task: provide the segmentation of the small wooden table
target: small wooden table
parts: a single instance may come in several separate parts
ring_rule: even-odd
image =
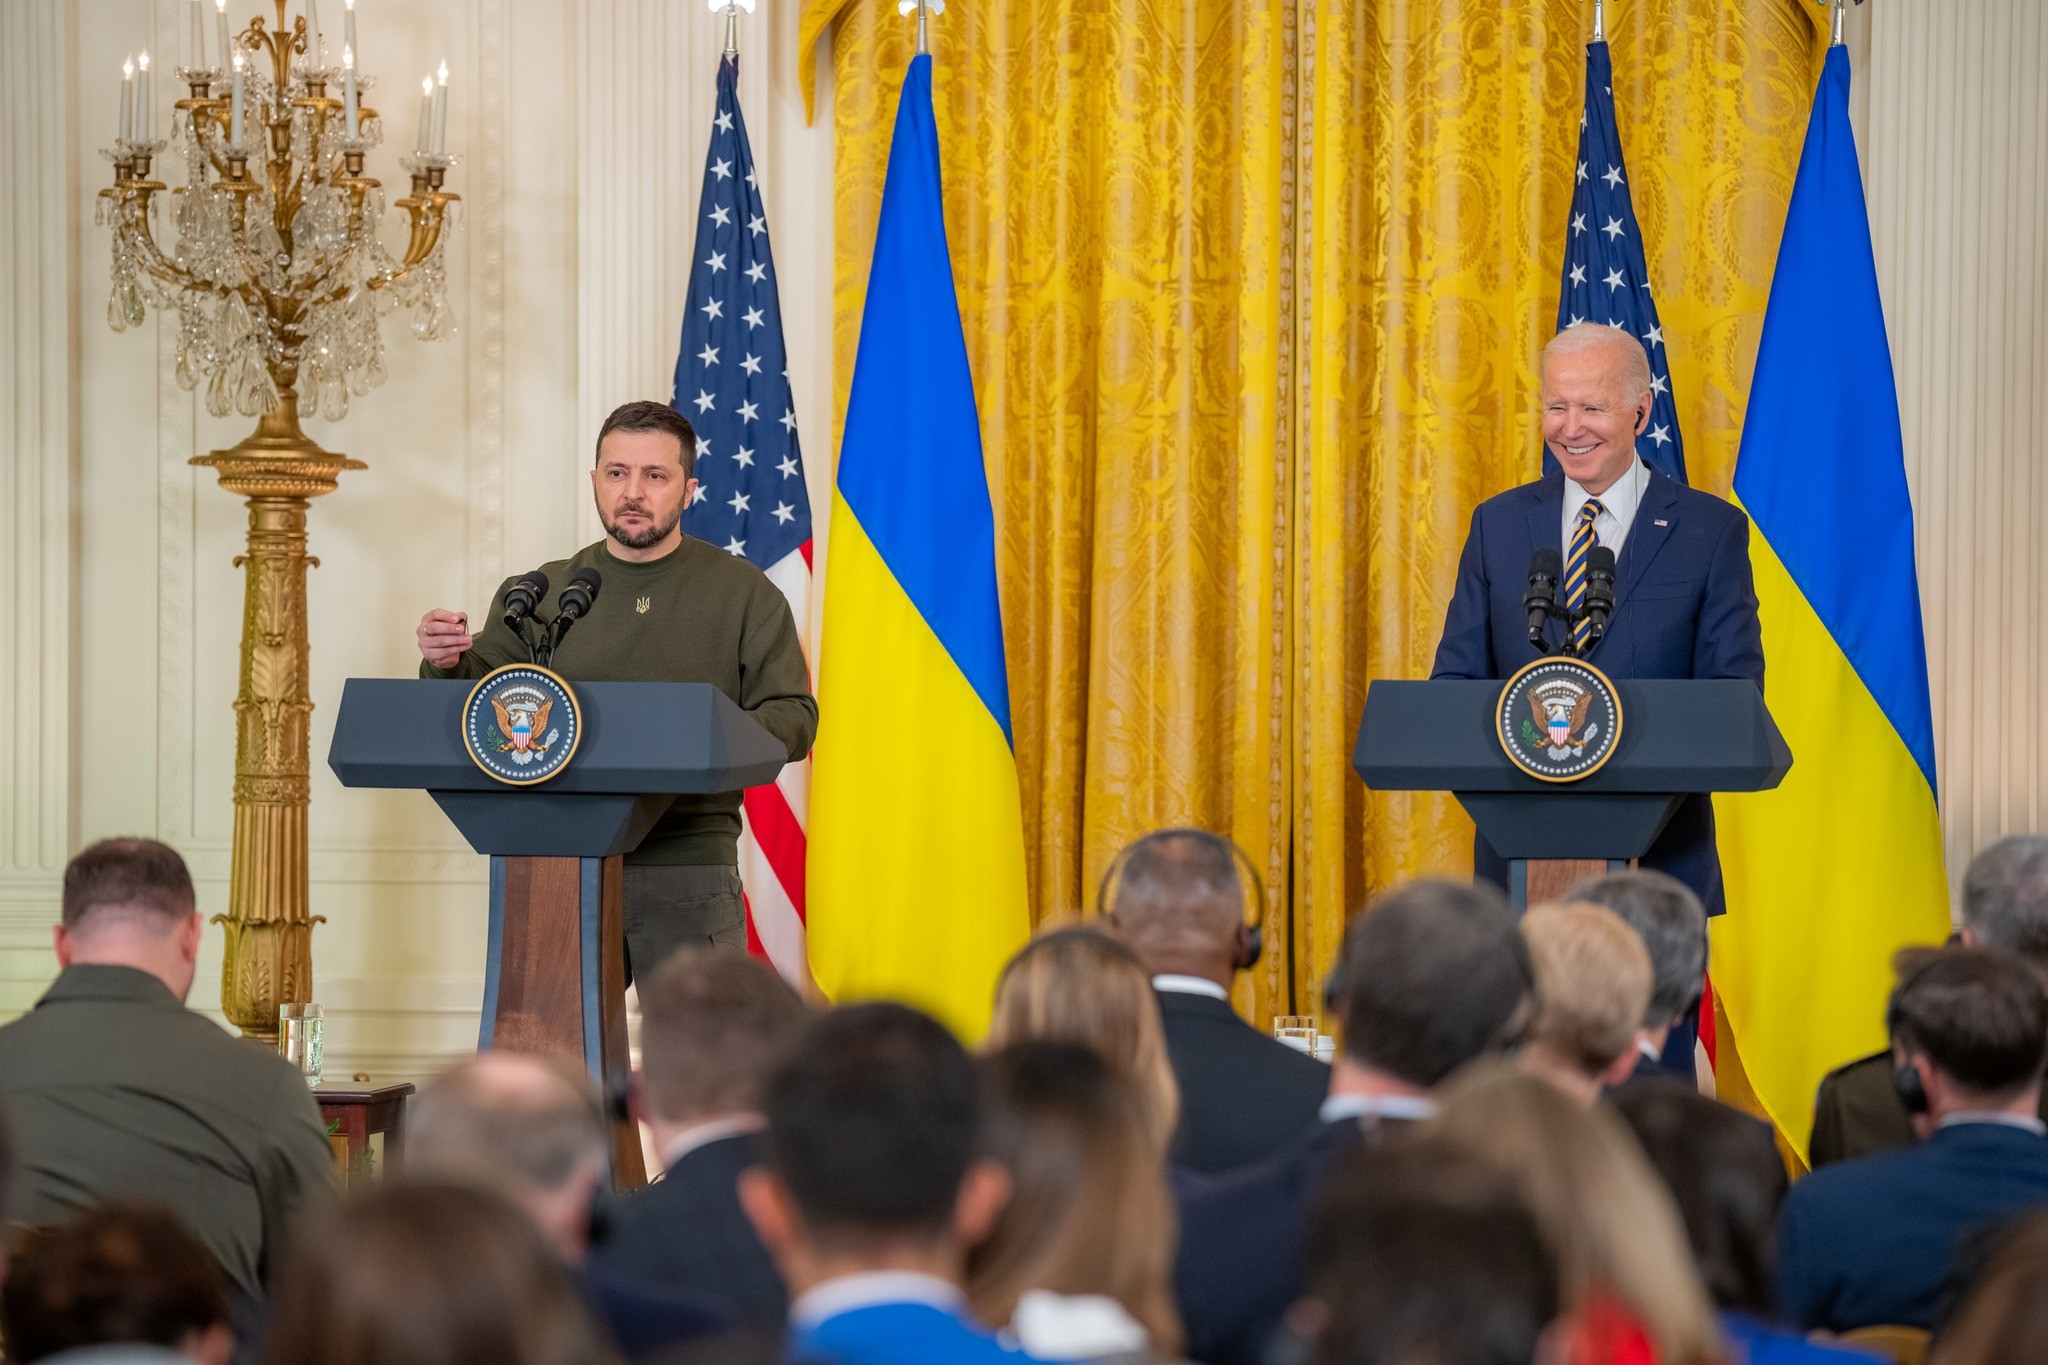
[[[345,1188],[355,1179],[370,1176],[365,1160],[373,1135],[384,1135],[383,1162],[387,1169],[398,1161],[406,1099],[416,1091],[411,1083],[377,1086],[325,1083],[313,1088],[333,1151],[338,1181]]]

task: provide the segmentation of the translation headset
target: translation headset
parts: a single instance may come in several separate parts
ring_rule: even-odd
[[[1918,1116],[1927,1114],[1931,1107],[1924,1080],[1917,1068],[1912,1065],[1912,1059],[1916,1052],[1911,1037],[1900,1037],[1894,1019],[1891,1031],[1895,1041],[1900,1043],[1906,1054],[1903,1060],[1896,1060],[1891,1071],[1891,1087],[1908,1115]],[[1896,1014],[1896,1001],[1908,992],[1932,964],[1939,959],[1940,954],[1930,954],[1929,958],[1907,975],[1893,993],[1894,1009],[1888,1013]]]
[[[1237,891],[1242,898],[1249,887],[1252,915],[1244,922],[1245,934],[1232,965],[1238,971],[1248,971],[1260,961],[1263,953],[1262,921],[1265,904],[1264,882],[1247,854],[1235,841],[1207,829],[1179,827],[1153,831],[1123,848],[1111,862],[1098,885],[1094,912],[1099,919],[1113,912],[1113,893],[1120,889],[1121,878],[1131,858],[1145,848],[1171,840],[1187,840],[1198,844],[1231,863],[1239,879]]]

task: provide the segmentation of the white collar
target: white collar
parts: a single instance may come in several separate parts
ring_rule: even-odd
[[[1661,1063],[1662,1052],[1646,1039],[1637,1039],[1637,1049],[1640,1056],[1654,1063]]]
[[[960,1287],[943,1279],[916,1271],[884,1270],[848,1274],[822,1282],[799,1296],[790,1306],[790,1324],[800,1330],[814,1330],[824,1322],[853,1311],[882,1305],[919,1304],[957,1313],[965,1299]]]
[[[1419,1121],[1433,1118],[1439,1110],[1436,1102],[1428,1096],[1343,1094],[1328,1096],[1319,1106],[1319,1120],[1324,1123],[1371,1117]]]
[[[1938,1130],[1960,1125],[1977,1124],[1998,1125],[2022,1129],[2038,1136],[2048,1136],[2048,1125],[2036,1116],[2015,1114],[2002,1111],[1959,1111],[1942,1117],[1935,1125]]]
[[[1566,525],[1574,520],[1586,501],[1597,496],[1605,513],[1617,524],[1624,539],[1646,490],[1650,475],[1649,467],[1637,456],[1631,465],[1604,493],[1597,495],[1589,494],[1582,485],[1567,476],[1564,481],[1563,514]]]
[[[1187,975],[1166,973],[1151,977],[1151,984],[1156,991],[1206,996],[1227,1002],[1230,997],[1228,990],[1209,979]]]
[[[729,1137],[761,1131],[765,1126],[765,1120],[760,1114],[742,1113],[705,1121],[688,1126],[676,1134],[662,1150],[663,1170],[672,1169],[689,1153]]]

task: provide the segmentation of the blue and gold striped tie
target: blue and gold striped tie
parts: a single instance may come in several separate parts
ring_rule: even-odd
[[[1571,628],[1571,643],[1574,653],[1584,649],[1591,639],[1591,622],[1578,618],[1586,603],[1590,551],[1596,545],[1595,523],[1605,509],[1597,499],[1588,499],[1579,510],[1573,529],[1566,559],[1565,578],[1565,606],[1575,621]]]

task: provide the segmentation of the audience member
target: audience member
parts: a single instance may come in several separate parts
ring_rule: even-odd
[[[503,1196],[524,1212],[564,1266],[571,1268],[595,1314],[626,1358],[638,1360],[727,1326],[727,1317],[704,1297],[650,1284],[593,1262],[587,1256],[594,1198],[608,1171],[610,1138],[595,1095],[582,1075],[541,1057],[491,1050],[459,1063],[424,1087],[409,1108],[405,1161],[408,1178],[472,1184]]]
[[[1305,1298],[1288,1310],[1287,1327],[1302,1348],[1295,1357],[1308,1365],[1523,1365],[1537,1360],[1561,1308],[1556,1268],[1532,1216],[1506,1176],[1449,1145],[1412,1138],[1377,1149],[1356,1149],[1335,1164],[1313,1210],[1306,1241]]]
[[[164,1203],[197,1234],[245,1302],[259,1297],[292,1215],[308,1195],[332,1190],[333,1160],[319,1113],[302,1075],[273,1051],[233,1037],[183,1005],[193,980],[202,927],[188,870],[177,852],[154,840],[125,838],[95,842],[66,866],[55,946],[61,973],[30,1013],[0,1029],[0,1095],[17,1131],[21,1165],[12,1217],[31,1227],[52,1226],[103,1202],[137,1200]]]
[[[1376,1141],[1435,1113],[1429,1090],[1462,1064],[1515,1043],[1530,1012],[1532,981],[1528,952],[1504,898],[1491,886],[1419,880],[1384,897],[1351,921],[1329,992],[1344,1021],[1343,1045],[1317,1127],[1267,1163],[1224,1176],[1184,1197],[1175,1286],[1192,1356],[1211,1365],[1256,1365],[1287,1306],[1301,1294],[1298,1269],[1305,1219],[1325,1171],[1340,1152]]]
[[[1637,1036],[1652,993],[1652,965],[1642,940],[1614,913],[1596,905],[1573,903],[1536,906],[1523,915],[1522,930],[1533,966],[1537,1004],[1534,1018],[1519,1059],[1524,1070],[1553,1084],[1583,1104],[1597,1103],[1605,1088],[1631,1076],[1638,1059]]]
[[[1096,1360],[1151,1353],[1176,1357],[1182,1336],[1170,1289],[1176,1215],[1157,1152],[1132,1089],[1092,1050],[1074,1044],[1024,1040],[995,1052],[983,1065],[989,1105],[984,1150],[1010,1173],[1011,1194],[987,1239],[969,1253],[966,1284],[969,1306],[978,1321],[1010,1329],[1026,1352],[1039,1359]]]
[[[1559,1088],[1503,1064],[1475,1064],[1442,1088],[1440,1114],[1421,1131],[1455,1144],[1515,1180],[1557,1260],[1566,1312],[1572,1317],[1574,1350],[1598,1358],[1651,1358],[1663,1365],[1705,1365],[1723,1358],[1712,1309],[1689,1250],[1684,1228],[1669,1196],[1618,1119],[1604,1108],[1576,1103]]]
[[[1179,1089],[1180,1113],[1170,1152],[1175,1166],[1212,1175],[1254,1163],[1279,1151],[1314,1126],[1329,1083],[1329,1067],[1246,1023],[1230,1004],[1235,978],[1256,963],[1260,951],[1235,848],[1222,837],[1204,830],[1170,829],[1151,833],[1127,847],[1105,876],[1100,908],[1103,922],[1141,957],[1158,999],[1172,1070]]]
[[[1716,1308],[1723,1335],[1747,1365],[1822,1365],[1829,1361],[1868,1359],[1857,1353],[1814,1344],[1776,1324],[1773,1227],[1789,1182],[1770,1130],[1752,1118],[1668,1079],[1631,1087],[1615,1098],[1615,1110],[1631,1130],[1676,1203],[1704,1284]]]
[[[1934,1336],[1926,1365],[2001,1365],[2048,1360],[2048,1210],[2025,1215],[2001,1227],[1982,1249],[1981,1266],[1969,1280],[1955,1310]]]
[[[1009,961],[998,981],[988,1045],[992,1049],[1026,1039],[1073,1042],[1093,1049],[1130,1082],[1143,1106],[1147,1128],[1158,1151],[1164,1152],[1175,1128],[1180,1097],[1163,1036],[1159,1008],[1142,964],[1128,947],[1100,930],[1078,924],[1042,931]]]
[[[613,1350],[531,1218],[486,1190],[464,1185],[421,1184],[409,1178],[354,1196],[298,1232],[280,1277],[265,1358],[272,1365],[613,1365]]]
[[[1672,1075],[1690,1086],[1699,1084],[1695,1050],[1698,1033],[1698,1011],[1703,996],[1708,953],[1707,917],[1699,897],[1675,876],[1649,869],[1635,869],[1588,878],[1572,888],[1565,900],[1601,906],[1618,915],[1641,939],[1650,957],[1653,979],[1650,1002],[1637,1038],[1638,1059],[1630,1076],[1614,1090]]]
[[[1964,945],[2002,950],[2018,955],[2048,973],[2048,835],[2021,835],[2004,838],[1981,850],[1969,865],[1962,886],[1960,940]],[[1816,1098],[1809,1159],[1815,1167],[1913,1143],[1914,1127],[1893,1086],[1893,1059],[1889,1049],[1839,1067],[1821,1082]],[[2036,1115],[2048,1120],[2048,1106]]]
[[[642,1018],[639,1101],[666,1173],[655,1183],[620,1200],[609,1213],[603,1240],[592,1253],[604,1265],[647,1281],[702,1293],[747,1327],[779,1330],[787,1319],[787,1295],[778,1272],[738,1200],[738,1174],[756,1162],[762,1092],[769,1077],[810,1017],[798,995],[766,964],[730,951],[685,946],[666,959],[638,988]]]
[[[169,1210],[155,1205],[105,1204],[30,1239],[0,1287],[0,1330],[12,1365],[60,1359],[89,1348],[130,1347],[120,1358],[226,1365],[235,1350],[230,1307],[214,1256]],[[91,1358],[111,1362],[114,1356],[101,1348]]]
[[[933,1019],[899,1004],[876,1002],[845,1007],[814,1020],[768,1085],[762,1165],[741,1174],[741,1198],[795,1296],[791,1310],[793,1349],[849,1365],[899,1365],[1020,1360],[967,1315],[963,1288],[968,1251],[988,1235],[1007,1200],[1008,1178],[1000,1165],[980,1155],[983,1092],[975,1064],[955,1038]]]
[[[1893,993],[1887,1013],[1898,1089],[1905,1107],[1927,1134],[1925,1142],[1825,1167],[1793,1186],[1779,1225],[1778,1297],[1788,1319],[1800,1328],[1839,1331],[1880,1323],[1928,1328],[1965,1238],[1998,1219],[2048,1202],[2048,1141],[2038,1115],[2044,1060],[2048,1060],[2048,1000],[2040,975],[2027,963],[2002,951],[1963,947],[1938,952],[1910,973]]]

